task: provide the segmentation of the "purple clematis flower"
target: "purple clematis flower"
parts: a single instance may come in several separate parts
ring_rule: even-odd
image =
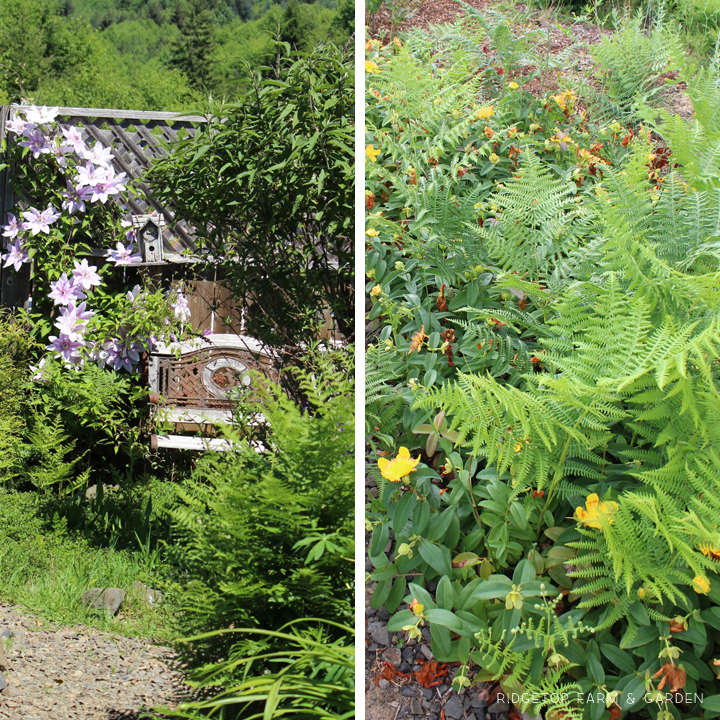
[[[75,188],[70,183],[68,189],[63,191],[62,209],[67,210],[72,215],[78,210],[82,213],[86,211],[86,207],[85,203],[91,199],[92,191],[90,187],[83,187]]]
[[[56,221],[60,217],[61,213],[55,211],[55,209],[51,204],[42,212],[33,207],[22,213],[25,223],[25,228],[35,235],[39,233],[49,233],[49,225]]]
[[[82,285],[74,279],[76,278],[68,279],[66,273],[63,273],[59,280],[50,284],[52,290],[47,296],[52,299],[55,305],[67,305],[74,304],[75,300],[87,297],[82,291]]]
[[[104,147],[101,143],[97,142],[92,149],[86,148],[80,156],[95,166],[102,167],[109,167],[112,162],[112,150],[108,147]]]
[[[16,217],[12,214],[8,212],[8,223],[3,229],[3,236],[13,239],[17,237],[18,233],[24,229],[24,224],[18,221]]]
[[[1,257],[5,261],[3,267],[14,266],[16,272],[19,271],[22,264],[30,261],[27,249],[23,247],[21,242],[18,238],[15,243],[7,245],[9,252]]]
[[[136,339],[127,338],[125,330],[120,330],[120,338],[115,338],[109,343],[105,344],[108,354],[106,362],[110,366],[116,371],[122,369],[132,372],[135,366],[140,361],[140,354],[145,351],[144,345]]]
[[[84,259],[80,262],[74,261],[75,268],[72,272],[74,281],[82,285],[84,290],[88,290],[94,286],[98,286],[102,284],[102,279],[96,271],[98,267],[89,265],[87,259]]]
[[[64,144],[72,148],[80,157],[84,157],[87,147],[82,137],[81,132],[76,128],[72,126],[62,128],[62,133],[65,139],[65,143]]]
[[[81,357],[79,351],[83,344],[82,340],[73,339],[66,335],[62,334],[59,336],[50,336],[50,344],[45,348],[55,352],[58,356],[63,358],[68,363],[76,363],[80,361]]]
[[[126,248],[121,241],[117,241],[116,250],[112,250],[108,251],[109,258],[114,262],[116,266],[124,266],[136,264],[142,262],[142,257],[139,255],[133,255],[134,244],[132,241]]]
[[[187,321],[191,316],[191,310],[190,312],[188,301],[181,291],[177,291],[174,307],[175,315],[178,318],[183,322]]]
[[[86,303],[82,302],[77,307],[72,303],[65,307],[60,308],[61,317],[55,322],[55,326],[59,329],[62,335],[66,335],[72,340],[82,340],[82,336],[86,329],[87,322],[95,313],[86,309]]]
[[[51,150],[47,143],[46,138],[37,130],[32,130],[28,124],[23,132],[23,135],[26,139],[18,143],[19,146],[28,147],[33,154],[33,156],[36,160],[41,154],[47,154],[51,152]]]
[[[93,163],[89,162],[86,166],[78,166],[77,168],[78,176],[76,186],[79,188],[84,186],[93,187],[99,183],[107,181],[107,168],[100,167],[96,168]]]
[[[125,182],[126,173],[121,173],[116,176],[111,168],[107,168],[107,179],[96,184],[92,189],[93,192],[91,200],[94,202],[99,201],[104,204],[110,195],[118,195],[126,189]]]
[[[24,134],[26,130],[30,131],[36,129],[37,125],[34,123],[27,121],[18,115],[16,115],[13,119],[8,122],[6,126],[9,130],[19,135]]]

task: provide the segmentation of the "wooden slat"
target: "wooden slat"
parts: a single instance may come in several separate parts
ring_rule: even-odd
[[[197,123],[207,122],[208,117],[197,115],[183,115],[182,113],[128,110],[105,109],[73,107],[59,107],[59,116],[64,117],[105,118],[139,120],[151,120],[168,122]],[[16,110],[23,107],[15,103],[12,107]]]

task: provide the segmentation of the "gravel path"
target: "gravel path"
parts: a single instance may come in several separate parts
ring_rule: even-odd
[[[0,720],[135,720],[143,709],[155,705],[174,706],[184,692],[181,673],[174,665],[172,652],[168,648],[155,646],[149,641],[97,632],[87,626],[57,627],[44,623],[22,609],[0,603],[0,636],[9,668],[0,668],[0,693]]]

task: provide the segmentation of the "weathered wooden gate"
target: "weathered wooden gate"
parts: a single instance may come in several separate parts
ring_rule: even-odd
[[[264,348],[256,340],[242,336],[242,312],[229,292],[213,273],[191,281],[188,296],[192,329],[208,334],[202,341],[162,347],[147,359],[147,373],[157,419],[174,424],[183,431],[202,431],[206,426],[231,420],[231,404],[227,397],[229,388],[247,378],[247,369],[254,368],[272,376],[272,351]],[[141,192],[129,200],[129,211],[137,231],[143,266],[150,266],[158,279],[177,274],[178,266],[196,263],[199,259],[193,228],[175,218],[173,209],[156,201],[143,181],[143,175],[155,158],[167,156],[166,146],[183,137],[193,135],[206,118],[168,113],[63,107],[59,109],[58,120],[79,129],[84,141],[95,140],[112,149],[115,172],[124,172]],[[0,268],[0,305],[12,307],[27,307],[32,291],[29,265],[23,265],[20,273]],[[152,443],[155,447],[226,448],[222,441],[168,434],[153,436]],[[6,213],[16,204],[10,181],[14,170],[11,166],[0,172],[0,217],[5,223]],[[0,141],[8,139],[6,125],[20,107],[15,105],[0,108]],[[100,258],[106,250],[95,248],[90,251]],[[4,251],[8,239],[2,238]]]

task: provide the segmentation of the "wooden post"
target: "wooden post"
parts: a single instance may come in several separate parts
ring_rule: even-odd
[[[2,268],[2,262],[0,262],[0,305],[7,307],[28,307],[28,301],[30,293],[30,286],[31,266],[24,263],[18,273],[12,267]],[[13,208],[14,202],[11,181],[13,166],[8,160],[6,123],[13,117],[13,108],[9,106],[3,106],[0,111],[0,145],[2,152],[0,156],[0,164],[9,163],[8,167],[4,167],[0,172],[0,227],[7,223],[7,213]],[[0,246],[4,254],[9,243],[7,238],[1,236]]]

